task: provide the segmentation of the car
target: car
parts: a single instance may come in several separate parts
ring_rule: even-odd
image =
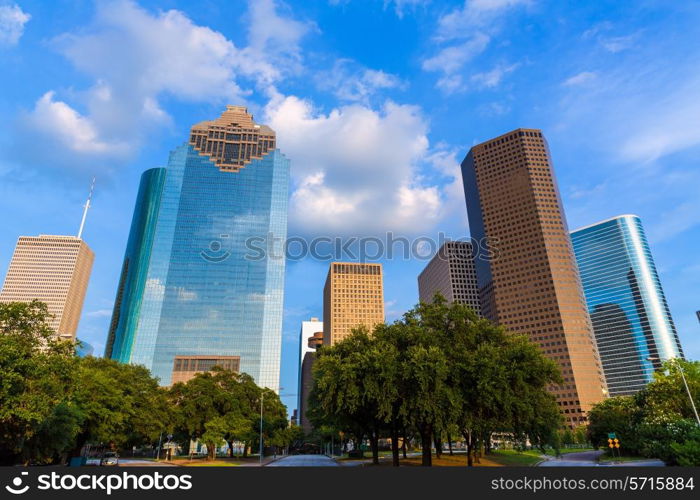
[[[102,457],[100,461],[100,466],[117,466],[119,462],[119,458],[117,452],[106,452]]]

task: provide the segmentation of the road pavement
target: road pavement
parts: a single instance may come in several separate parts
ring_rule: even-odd
[[[272,462],[267,465],[269,467],[337,467],[338,463],[327,456],[315,454],[316,455],[291,455]]]
[[[569,467],[594,466],[617,467],[662,466],[666,465],[662,461],[655,459],[651,459],[629,462],[613,463],[609,462],[599,463],[595,460],[604,453],[601,449],[594,451],[588,451],[563,454],[558,458],[553,457],[540,463],[539,467]]]
[[[122,467],[174,467],[175,465],[170,463],[162,462],[157,462],[148,460],[134,459],[124,459],[120,458],[118,465]]]

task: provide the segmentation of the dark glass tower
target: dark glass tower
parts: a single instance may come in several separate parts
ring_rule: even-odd
[[[253,376],[258,384],[278,388],[279,374],[285,262],[283,244],[286,238],[289,171],[289,161],[275,147],[275,133],[268,127],[256,124],[245,108],[229,106],[219,119],[194,125],[189,141],[172,151],[167,167],[148,170],[142,176],[117,294],[105,355],[123,362],[146,365],[164,386],[171,383],[173,370],[192,370],[175,364],[175,358],[191,360],[197,366],[213,366],[238,356],[240,370]]]
[[[639,390],[652,380],[654,371],[659,368],[662,361],[683,356],[677,333],[665,298],[640,219],[633,215],[623,215],[573,231],[571,237],[594,330],[609,389],[611,396],[631,394]]]

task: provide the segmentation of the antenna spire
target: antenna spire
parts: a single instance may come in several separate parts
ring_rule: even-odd
[[[77,237],[80,239],[82,236],[87,214],[91,204],[91,200],[93,193],[95,182],[95,177],[93,176],[89,194],[85,205],[84,206],[84,210],[79,230]]]

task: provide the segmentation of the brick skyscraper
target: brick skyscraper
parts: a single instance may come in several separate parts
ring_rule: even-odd
[[[564,381],[562,385],[552,388],[568,426],[573,427],[587,422],[586,413],[593,405],[606,397],[607,389],[584,296],[547,144],[540,130],[519,129],[472,147],[461,166],[472,238],[491,248],[491,258],[476,258],[477,277],[483,315],[517,334],[524,334],[540,346],[542,352],[559,365]]]

